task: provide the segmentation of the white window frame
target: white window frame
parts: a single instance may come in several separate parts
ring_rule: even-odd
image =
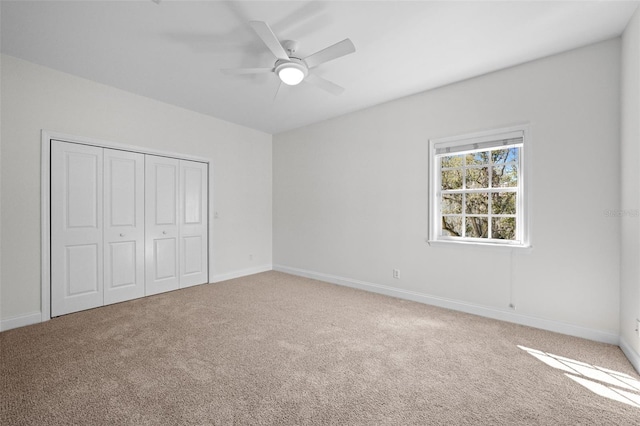
[[[531,248],[531,216],[530,211],[531,187],[529,178],[531,167],[531,133],[529,125],[522,124],[514,126],[443,138],[429,139],[429,190],[428,241],[430,245],[480,246],[513,249],[526,249]],[[457,154],[472,151],[476,151],[484,146],[490,146],[492,142],[522,137],[519,156],[520,168],[518,178],[516,216],[516,240],[499,240],[486,238],[454,237],[441,235],[441,224],[442,218],[440,205],[441,201],[441,170],[437,155],[443,149],[449,149]],[[465,190],[465,192],[492,192],[485,189]]]

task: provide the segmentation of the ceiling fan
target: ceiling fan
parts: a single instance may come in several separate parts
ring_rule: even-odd
[[[291,40],[279,41],[268,24],[261,21],[250,21],[249,24],[276,58],[274,66],[269,68],[252,68],[222,69],[221,72],[225,74],[256,74],[274,72],[284,84],[294,86],[304,81],[323,89],[333,94],[338,95],[343,92],[344,88],[313,73],[313,69],[320,65],[330,61],[355,52],[355,46],[348,38],[332,45],[304,58],[294,56],[300,43]]]

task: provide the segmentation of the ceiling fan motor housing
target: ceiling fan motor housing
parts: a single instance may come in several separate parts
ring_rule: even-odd
[[[298,50],[299,45],[299,41],[289,40],[285,40],[281,42],[282,47],[286,50],[290,57],[291,56]]]

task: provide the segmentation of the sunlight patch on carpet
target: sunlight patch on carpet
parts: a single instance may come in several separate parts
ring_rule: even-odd
[[[566,376],[597,395],[635,407],[640,409],[640,382],[629,375],[569,358],[568,358],[519,345],[518,347],[549,366],[564,371]]]

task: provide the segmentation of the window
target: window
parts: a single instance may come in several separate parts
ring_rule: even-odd
[[[515,247],[529,247],[528,198],[525,153],[528,135],[528,128],[521,126],[516,128],[502,129],[470,135],[434,140],[430,140],[430,223],[429,242],[463,243]]]

